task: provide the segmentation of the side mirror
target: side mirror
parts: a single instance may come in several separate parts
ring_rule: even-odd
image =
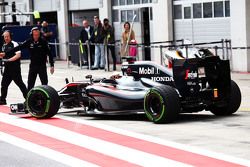
[[[65,79],[66,84],[70,83],[69,82],[68,78],[65,78]]]
[[[85,76],[85,78],[90,80],[90,84],[94,83],[93,82],[92,75],[89,75]]]
[[[87,79],[92,79],[92,75],[88,75],[84,77]]]
[[[125,61],[129,63],[129,64],[133,64],[136,59],[135,57],[131,56],[125,56],[120,58],[123,60],[127,60]]]

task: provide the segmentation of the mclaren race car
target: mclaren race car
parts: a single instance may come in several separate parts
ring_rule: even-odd
[[[79,82],[70,82],[66,81],[66,85],[59,91],[49,86],[39,86],[32,89],[28,94],[26,101],[28,112],[33,116],[37,118],[49,118],[57,114],[60,107],[71,108],[81,108],[83,113],[101,114],[145,113],[149,120],[155,123],[166,123],[175,121],[179,113],[186,113],[197,112],[205,110],[211,111],[214,115],[231,115],[237,111],[241,103],[241,93],[239,88],[235,82],[231,80],[229,60],[222,60],[207,50],[198,50],[199,55],[192,58],[185,58],[180,55],[176,58],[171,57],[172,68],[160,65],[154,62],[148,61],[139,61],[133,62],[128,57],[126,62],[122,64],[122,75],[114,75],[109,78],[93,79],[91,75],[87,76],[85,81]]]

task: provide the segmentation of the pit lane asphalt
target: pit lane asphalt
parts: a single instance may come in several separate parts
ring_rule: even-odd
[[[250,84],[250,74],[245,73],[232,73],[232,79],[236,81],[240,88],[242,93],[242,103],[238,112],[232,116],[226,117],[219,117],[215,116],[209,112],[203,112],[192,114],[181,114],[177,122],[171,124],[157,125],[150,122],[146,119],[144,115],[116,116],[78,116],[74,113],[60,114],[69,117],[75,117],[73,118],[88,120],[102,124],[147,135],[157,137],[162,139],[192,146],[219,153],[223,153],[229,155],[245,159],[250,160]],[[97,78],[108,77],[114,72],[105,72],[101,70],[92,71],[84,69],[80,69],[79,67],[71,65],[68,67],[67,62],[63,61],[57,61],[55,65],[55,73],[52,75],[49,74],[49,84],[58,90],[62,88],[65,84],[65,77],[68,77],[70,81],[74,77],[74,81],[79,81],[84,80],[84,76],[90,74]],[[17,86],[12,82],[9,89],[7,100],[8,104],[20,102],[23,102],[22,95]],[[27,82],[28,68],[29,62],[27,61],[22,61],[22,73],[25,84]],[[39,79],[37,79],[37,85],[41,84],[40,83]],[[3,146],[8,146],[5,143]]]
[[[26,150],[12,145],[1,141],[1,138],[0,140],[0,162],[0,166],[3,167],[29,167],[33,166],[38,167],[50,166],[57,167],[66,167],[66,165],[59,163],[59,162],[44,158],[44,157],[31,152]]]

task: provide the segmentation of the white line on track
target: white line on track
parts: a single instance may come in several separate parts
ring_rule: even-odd
[[[50,159],[57,161],[61,163],[69,166],[80,167],[98,167],[97,165],[93,164],[90,163],[67,155],[53,150],[48,148],[44,147],[38,145],[16,137],[2,132],[0,132],[0,140],[4,141],[5,142],[16,146],[32,152],[47,158]]]
[[[70,121],[80,123],[98,128],[112,132],[128,136],[133,137],[147,141],[160,144],[174,148],[190,152],[200,154],[198,155],[202,155],[210,157],[215,158],[229,162],[230,162],[246,166],[250,166],[250,160],[247,160],[220,153],[216,153],[212,151],[205,150],[205,149],[198,148],[194,146],[190,146],[174,142],[165,140],[158,138],[146,135],[133,132],[117,128],[107,125],[86,120],[68,117],[67,116],[57,115],[57,117]]]
[[[30,120],[25,119],[21,119],[17,117],[4,114],[0,113],[0,122],[3,122],[9,124],[27,129],[47,136],[73,144],[107,155],[129,162],[143,166],[150,166],[148,167],[157,166],[170,166],[179,167],[177,166],[185,167],[190,165],[185,164],[148,153],[140,151],[130,148],[109,142],[91,137],[87,136],[57,127],[37,122]]]

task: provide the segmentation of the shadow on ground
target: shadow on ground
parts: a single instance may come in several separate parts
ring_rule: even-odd
[[[69,111],[71,112],[60,113],[61,115],[73,117],[83,117],[87,120],[96,120],[96,121],[100,120],[105,121],[103,120],[110,121],[139,121],[150,122],[144,114],[140,114],[120,115],[111,115],[91,114],[87,114],[89,115],[83,114],[78,115],[77,116],[76,111]],[[179,114],[178,119],[173,123],[175,124],[176,123],[180,124],[181,123],[200,122],[205,122],[218,121],[222,119],[225,119],[234,117],[238,117],[242,116],[238,113],[228,116],[216,116],[212,114],[208,113],[204,113],[200,112],[202,113],[191,113]]]

